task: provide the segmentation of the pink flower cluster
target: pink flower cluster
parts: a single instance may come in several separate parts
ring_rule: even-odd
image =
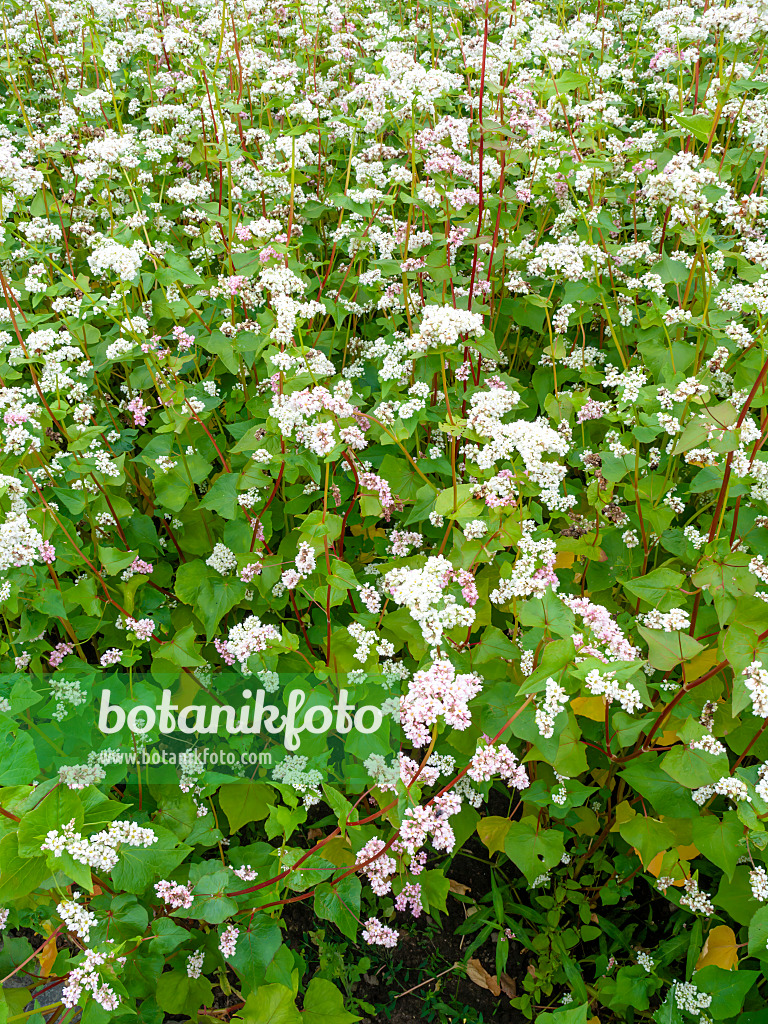
[[[124,581],[137,574],[150,575],[153,571],[153,565],[137,557],[134,561],[123,573],[120,578]]]
[[[592,603],[588,598],[566,596],[561,599],[576,615],[580,616],[591,631],[592,637],[606,647],[605,651],[589,643],[582,634],[574,634],[573,639],[577,650],[581,656],[593,656],[604,662],[613,661],[632,661],[640,656],[640,651],[628,641],[608,610],[603,606]]]
[[[395,501],[388,482],[375,473],[371,472],[365,472],[360,475],[359,479],[360,487],[375,491],[381,504],[386,519],[388,522],[395,507]]]
[[[447,660],[434,661],[429,669],[416,672],[407,694],[401,697],[400,706],[401,723],[405,734],[416,748],[424,746],[430,741],[430,727],[442,716],[448,725],[461,730],[466,729],[472,720],[467,703],[482,690],[482,679],[474,673],[461,674],[457,675],[454,666]]]
[[[74,644],[66,642],[59,642],[53,649],[49,657],[49,666],[56,669],[61,663],[65,657],[74,651]]]
[[[217,652],[225,664],[229,666],[233,665],[235,661],[235,655],[231,651],[227,642],[218,637],[214,639],[214,645]]]
[[[185,332],[184,327],[178,325],[174,327],[172,332],[178,348],[181,352],[188,351],[193,345],[195,340],[193,336]]]
[[[219,948],[225,959],[232,957],[235,953],[237,941],[239,934],[239,929],[230,924],[225,930],[220,939]]]
[[[40,546],[39,553],[40,560],[44,563],[51,564],[55,561],[56,555],[56,548],[48,541],[43,541]]]
[[[194,899],[191,882],[184,886],[180,883],[173,883],[166,880],[162,880],[154,885],[157,896],[163,900],[165,904],[170,906],[174,909],[178,909],[182,908],[187,909],[191,907]]]
[[[244,583],[250,583],[257,576],[261,574],[263,566],[262,562],[255,562],[241,568],[238,573],[239,579]]]
[[[145,426],[147,421],[146,415],[150,407],[144,404],[141,397],[137,396],[127,403],[126,409],[133,414],[134,426]]]
[[[488,781],[496,775],[510,782],[512,788],[523,789],[528,787],[530,783],[525,769],[518,763],[516,758],[504,743],[497,746],[489,745],[478,748],[472,759],[471,764],[467,772],[468,776],[476,782]]]
[[[589,420],[594,420],[602,418],[610,408],[610,404],[605,402],[598,402],[590,397],[583,407],[577,412],[576,417],[577,423],[582,423]]]
[[[386,844],[381,839],[373,838],[367,842],[358,855],[357,864],[363,864],[372,857],[377,858],[363,868],[362,871],[369,881],[374,892],[382,897],[391,891],[391,880],[396,870],[397,864],[393,858],[382,854]]]
[[[383,924],[376,918],[369,918],[366,922],[362,935],[366,942],[373,944],[391,948],[395,947],[399,938],[399,933],[395,930]]]
[[[456,578],[462,589],[462,595],[467,603],[472,607],[476,604],[479,596],[473,575],[468,570],[458,570],[456,574]]]
[[[406,883],[401,891],[395,899],[395,906],[398,911],[402,911],[409,910],[414,918],[418,918],[423,908],[421,896],[421,883]]]
[[[455,843],[455,835],[448,821],[449,817],[459,812],[461,805],[461,797],[450,792],[434,799],[430,805],[406,809],[400,833],[400,841],[404,849],[413,856],[431,835],[433,847],[437,850],[451,851]]]

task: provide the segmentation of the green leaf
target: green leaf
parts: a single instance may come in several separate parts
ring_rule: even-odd
[[[622,778],[648,801],[659,816],[696,818],[700,813],[700,809],[690,797],[690,791],[658,771],[658,755],[649,753],[633,761],[621,771]]]
[[[222,473],[212,484],[204,496],[200,499],[198,507],[212,510],[225,519],[232,519],[236,517],[238,508],[237,493],[238,473]]]
[[[480,819],[477,824],[476,829],[481,840],[491,853],[499,852],[504,849],[504,843],[510,828],[511,823],[510,819],[496,816],[488,816]]]
[[[705,1012],[708,1017],[714,1020],[734,1020],[742,1009],[747,994],[761,975],[759,971],[745,970],[729,970],[713,965],[708,965],[695,973],[691,981],[698,989],[712,995],[712,1002]]]
[[[649,629],[643,626],[638,626],[638,631],[648,644],[648,659],[653,668],[665,671],[673,668],[681,662],[687,662],[704,649],[702,644],[690,635],[679,631],[671,632]]]
[[[206,628],[206,637],[209,641],[214,636],[223,617],[234,607],[245,599],[247,588],[237,577],[224,576],[201,560],[185,562],[177,570],[174,592],[181,601],[192,606]]]
[[[254,990],[265,981],[265,972],[273,962],[282,944],[282,933],[278,922],[262,913],[258,913],[250,922],[247,930],[242,930],[238,938],[234,956],[230,958],[230,963],[239,976],[243,985],[246,990]]]
[[[677,744],[665,755],[661,762],[662,770],[681,785],[688,789],[693,789],[718,782],[720,778],[728,775],[729,771],[728,759],[725,754],[715,755],[704,750],[690,748],[687,744]]]
[[[231,882],[231,875],[227,869],[222,869],[205,875],[197,880],[194,887],[194,899],[192,907],[186,909],[182,908],[175,912],[175,916],[198,919],[210,924],[221,924],[237,912],[237,902],[225,894]]]
[[[422,887],[422,897],[424,905],[426,911],[430,912],[435,910],[447,912],[446,900],[450,889],[450,881],[442,870],[430,870],[422,872],[418,877]]]
[[[263,985],[256,991],[249,994],[239,1016],[233,1019],[244,1021],[244,1024],[302,1024],[302,1017],[295,1004],[294,992],[289,988],[281,984]]]
[[[40,883],[50,875],[45,858],[41,856],[26,858],[19,855],[17,835],[9,832],[0,842],[0,904],[7,904],[14,900],[19,900],[35,890]]]
[[[173,639],[159,646],[153,655],[153,668],[161,672],[167,671],[167,667],[163,670],[162,663],[167,662],[179,667],[201,667],[207,663],[199,654],[200,645],[195,643],[196,634],[194,626],[190,624],[177,632]]]
[[[672,991],[670,990],[663,1004],[654,1014],[653,1019],[657,1024],[683,1024],[683,1018],[681,1012],[678,1008]]]
[[[349,874],[337,883],[320,883],[315,892],[314,909],[317,916],[333,923],[350,939],[355,940],[360,912],[361,881],[356,874]]]
[[[668,568],[660,567],[642,577],[622,582],[622,586],[633,595],[654,606],[658,604],[669,594],[678,594],[684,580],[683,574]]]
[[[245,824],[256,821],[260,821],[268,816],[270,805],[274,803],[275,796],[273,791],[267,784],[243,781],[223,785],[219,790],[219,801],[229,823],[230,834],[234,834]]]
[[[302,1016],[303,1024],[353,1024],[361,1018],[345,1010],[342,995],[333,983],[323,978],[315,977],[310,981],[304,999]]]
[[[37,777],[40,771],[40,767],[31,735],[26,732],[19,732],[12,740],[10,735],[6,735],[0,750],[0,785],[10,786],[28,783],[30,779]]]
[[[754,914],[749,924],[748,937],[748,951],[750,956],[755,956],[762,960],[768,960],[768,906],[761,906]]]
[[[580,1005],[574,1006],[570,1005],[559,1009],[553,1012],[545,1012],[541,1013],[536,1016],[535,1024],[586,1024],[589,1007],[588,1002]]]
[[[158,841],[146,847],[134,847],[123,844],[120,851],[120,859],[112,871],[112,877],[117,888],[140,895],[151,884],[167,877],[187,856],[191,850],[189,846],[179,843],[173,833],[159,826],[152,826]]]
[[[152,932],[157,937],[151,940],[151,948],[165,955],[172,952],[190,939],[189,931],[165,916],[152,922]]]
[[[635,817],[623,822],[619,826],[619,833],[623,839],[638,850],[644,865],[648,864],[659,851],[671,849],[675,842],[675,834],[669,826],[662,822],[638,813]]]
[[[174,970],[174,971],[162,973],[157,980],[156,999],[161,1008],[170,1014],[183,1014],[189,1017],[196,1018],[199,1010],[204,1007],[210,1007],[213,993],[212,987],[209,981],[203,977],[196,979],[189,978],[186,971]]]
[[[329,545],[335,542],[341,534],[342,518],[338,515],[327,513],[317,510],[304,517],[301,523],[301,535],[314,541],[320,541],[327,539]]]
[[[744,834],[744,827],[739,820],[735,811],[729,811],[724,814],[721,822],[715,815],[703,815],[693,820],[692,835],[693,843],[705,857],[725,872],[730,881],[733,877],[738,858],[743,852],[740,842]]]
[[[76,792],[59,785],[44,797],[37,806],[23,816],[18,828],[18,849],[21,856],[29,857],[40,856],[41,844],[48,832],[54,829],[59,830],[66,823],[74,821],[75,829],[79,831],[84,819],[84,810],[82,802]]]
[[[711,134],[716,123],[713,115],[696,114],[685,116],[678,114],[672,114],[673,118],[685,129],[692,134],[701,142],[708,142]]]
[[[745,865],[738,865],[734,871],[732,880],[728,880],[724,874],[721,878],[719,888],[713,899],[713,903],[724,910],[739,924],[748,925],[755,914],[760,908],[760,903],[753,898],[749,877],[749,868]],[[768,930],[765,937],[768,939]]]
[[[518,821],[512,821],[504,843],[505,853],[526,877],[529,882],[533,882],[537,877],[560,863],[564,849],[563,835],[560,831],[538,827],[536,817],[528,817]]]

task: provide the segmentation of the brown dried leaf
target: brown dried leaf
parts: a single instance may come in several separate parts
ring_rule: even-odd
[[[511,999],[516,997],[517,994],[516,989],[516,980],[508,975],[506,972],[502,972],[500,979],[501,987],[502,991]]]
[[[471,891],[471,887],[462,883],[460,883],[452,879],[449,879],[449,891],[456,894],[464,895]]]
[[[478,986],[489,991],[495,996],[500,996],[501,992],[501,988],[496,978],[489,974],[481,964],[479,960],[473,958],[468,961],[467,968],[467,974],[471,981]]]

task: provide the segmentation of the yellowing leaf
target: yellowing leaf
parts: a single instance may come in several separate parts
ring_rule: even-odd
[[[600,696],[590,696],[586,697],[576,697],[571,700],[571,708],[575,714],[596,721],[603,721],[605,714],[605,700]]]
[[[682,887],[687,876],[682,870],[676,858],[678,851],[677,849],[673,851],[660,852],[651,860],[644,869],[658,879],[662,874],[673,879],[673,884],[677,887]]]
[[[628,800],[624,800],[616,807],[615,818],[615,822],[610,831],[619,831],[621,825],[635,817],[637,812],[631,806]]]
[[[498,852],[504,850],[504,842],[511,825],[510,819],[500,817],[488,816],[480,820],[477,824],[476,829],[479,836],[488,849],[490,853]]]
[[[554,564],[554,568],[569,568],[573,563],[575,559],[574,553],[566,551],[558,551],[556,557]]]
[[[680,857],[688,861],[692,860],[696,857],[700,855],[700,852],[696,846],[692,844],[687,845],[681,845],[676,848]]]
[[[702,950],[696,965],[696,970],[712,965],[727,970],[736,969],[738,961],[738,947],[734,931],[729,926],[721,925],[712,928]]]
[[[716,647],[702,652],[683,665],[683,675],[686,682],[689,682],[698,678],[714,667],[718,662],[718,653]]]
[[[57,946],[56,939],[52,937],[52,933],[56,930],[51,922],[45,921],[42,926],[44,932],[49,938],[37,952],[37,957],[40,963],[40,977],[48,977],[50,974],[57,955]]]
[[[356,862],[355,856],[351,848],[350,842],[348,837],[336,837],[324,845],[321,849],[320,855],[326,860],[338,867],[346,866],[350,866]]]

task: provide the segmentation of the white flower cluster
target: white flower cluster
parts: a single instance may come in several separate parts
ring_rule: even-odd
[[[320,791],[324,777],[321,772],[316,769],[307,769],[308,759],[305,755],[287,755],[280,763],[273,767],[272,772],[273,779],[293,788],[302,795],[304,806],[308,808],[319,802],[323,798]]]
[[[471,456],[481,470],[492,469],[498,461],[504,463],[504,468],[514,461],[516,453],[522,459],[524,477],[541,488],[540,500],[551,511],[565,511],[576,503],[576,496],[561,494],[561,485],[567,473],[567,467],[556,461],[544,461],[547,454],[566,456],[570,449],[570,443],[563,434],[552,428],[546,419],[540,417],[533,421],[517,420],[510,423],[501,423],[501,417],[520,399],[516,393],[494,388],[491,392],[473,394],[467,427],[489,441]]]
[[[249,616],[242,622],[237,624],[230,629],[225,644],[227,653],[231,659],[239,662],[241,672],[245,675],[250,675],[250,671],[247,666],[248,661],[251,656],[266,649],[269,640],[280,640],[280,635],[274,626],[262,623],[258,616]]]
[[[743,681],[750,694],[753,714],[762,718],[768,718],[768,670],[764,669],[761,662],[755,661],[743,670]]]
[[[88,264],[95,276],[100,277],[105,276],[110,271],[120,278],[123,282],[130,282],[135,278],[141,267],[143,257],[146,251],[145,244],[138,239],[129,247],[120,244],[112,239],[106,239],[96,246],[88,256]]]
[[[97,763],[90,764],[63,766],[59,769],[59,779],[62,784],[73,790],[79,790],[98,783],[104,779],[105,773],[102,767]]]
[[[56,702],[56,707],[52,716],[59,721],[63,721],[72,709],[82,705],[87,701],[88,695],[81,687],[81,681],[72,681],[64,679],[54,679],[50,685],[51,696]]]
[[[90,939],[90,928],[97,926],[97,917],[85,907],[77,903],[75,899],[60,902],[57,906],[57,912],[69,930],[73,932],[86,943]]]
[[[222,576],[228,576],[237,566],[237,561],[236,557],[229,547],[220,542],[215,544],[213,551],[210,556],[206,559],[206,565],[212,568]]]
[[[85,837],[75,830],[75,822],[73,818],[61,831],[55,830],[49,831],[41,846],[41,852],[49,851],[57,858],[65,851],[78,862],[99,870],[111,871],[118,861],[118,849],[121,844],[139,847],[148,847],[157,841],[157,837],[151,828],[143,828],[132,822],[126,821],[114,821],[107,830]]]
[[[680,904],[687,907],[694,913],[698,913],[707,916],[711,916],[714,912],[714,907],[708,894],[699,888],[697,881],[693,878],[689,878],[684,881],[685,894],[680,897]]]
[[[444,632],[458,625],[466,627],[471,626],[476,616],[474,609],[460,604],[454,595],[445,590],[454,575],[453,565],[441,555],[427,557],[423,566],[419,568],[395,567],[384,576],[385,589],[396,603],[406,606],[412,618],[420,625],[423,637],[430,646],[436,646],[440,644]]]
[[[534,538],[532,534],[538,525],[532,520],[525,520],[522,525],[523,533],[517,545],[517,558],[511,570],[511,574],[500,578],[497,586],[489,595],[490,601],[495,604],[506,604],[516,597],[543,597],[549,587],[554,591],[558,590],[559,582],[553,567],[557,556],[556,543],[552,537]]]
[[[643,951],[638,951],[636,957],[638,963],[649,973],[652,971],[655,961],[649,954]]]
[[[625,712],[631,714],[643,707],[643,702],[639,692],[632,684],[628,683],[622,688],[615,678],[615,672],[610,671],[602,673],[596,669],[590,671],[585,678],[585,683],[592,694],[603,696],[609,705],[616,700]]]
[[[638,616],[638,622],[648,628],[670,632],[686,631],[690,629],[690,613],[683,608],[675,608],[665,614],[655,609]]]
[[[422,321],[418,333],[411,338],[408,346],[411,353],[422,353],[437,347],[454,347],[463,336],[471,338],[481,338],[484,332],[483,318],[481,314],[448,306],[427,305],[422,311]]]
[[[712,995],[702,992],[692,983],[674,981],[672,991],[676,1005],[679,1009],[698,1017],[701,1013],[701,1010],[706,1009],[711,1005]]]
[[[693,790],[691,794],[693,800],[699,806],[703,806],[713,795],[723,795],[734,802],[747,801],[751,800],[746,784],[740,780],[726,775],[713,784]]]
[[[43,538],[39,531],[29,523],[26,514],[20,511],[8,513],[6,520],[0,526],[0,573],[14,567],[32,566],[40,557],[41,549],[44,543]]]
[[[545,693],[543,699],[537,703],[535,719],[540,735],[545,738],[551,738],[554,734],[555,719],[563,710],[569,701],[568,693],[551,677],[546,680]]]
[[[761,902],[765,901],[768,897],[768,874],[764,868],[758,865],[751,870],[749,877],[751,890],[753,898]]]
[[[200,950],[188,955],[186,967],[188,977],[192,979],[196,979],[200,977],[205,954],[204,951]]]

